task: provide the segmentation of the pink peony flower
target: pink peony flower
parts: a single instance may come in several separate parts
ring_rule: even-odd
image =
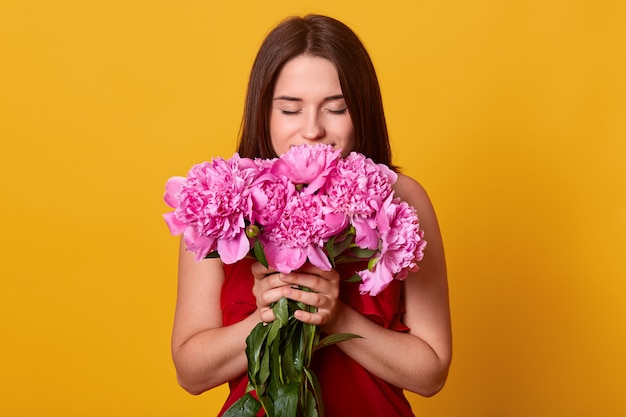
[[[274,226],[264,229],[261,238],[269,265],[281,272],[288,273],[301,267],[308,260],[313,264],[324,270],[331,270],[331,265],[327,256],[323,250],[324,245],[329,237],[342,231],[348,224],[346,216],[340,213],[326,212],[319,195],[302,193],[294,193],[287,203],[278,221]]]
[[[371,217],[355,216],[352,220],[352,224],[355,229],[355,244],[359,247],[374,250],[379,248],[379,236],[376,225],[375,212]]]
[[[421,260],[426,243],[423,237],[423,231],[419,227],[419,221],[414,208],[390,195],[380,208],[376,217],[377,231],[380,241],[380,249],[373,269],[368,269],[358,272],[363,281],[359,288],[362,294],[368,293],[373,296],[379,294],[394,279],[405,279],[409,272],[417,271],[418,267],[415,262]]]
[[[330,270],[335,263],[369,259],[368,269],[357,272],[363,281],[359,288],[362,294],[377,295],[394,279],[405,279],[410,271],[417,271],[416,262],[422,259],[425,243],[415,210],[406,203],[394,197],[393,187],[398,175],[388,168],[354,152],[342,161],[340,152],[327,145],[303,145],[292,148],[278,159],[247,159],[235,154],[228,160],[219,158],[192,167],[187,177],[172,177],[166,184],[164,201],[175,210],[163,215],[172,235],[182,234],[188,250],[195,253],[198,261],[215,251],[226,265],[237,262],[250,253],[251,240],[258,260],[281,272],[288,273],[302,267],[307,261],[324,270]],[[281,320],[260,324],[252,331],[256,334],[278,331],[279,344],[293,344],[299,352],[304,348],[299,343],[306,339],[313,340],[319,336],[319,328],[312,326],[316,334],[303,337],[303,328],[298,326],[288,332],[277,330],[292,325],[292,308],[302,308],[298,303],[288,301],[281,307],[290,318],[286,323]],[[256,392],[262,392],[257,386],[267,389],[268,377],[249,372],[248,378],[254,383]],[[255,337],[258,347],[269,353],[267,338]],[[248,362],[257,364],[270,356],[259,359],[249,355]],[[246,404],[251,397],[249,393],[234,405]],[[307,364],[312,354],[309,349],[301,362]],[[274,375],[271,383],[282,384],[282,380]]]
[[[218,158],[193,166],[189,172],[187,178],[173,177],[166,183],[166,192],[164,198],[167,204],[175,208],[174,212],[163,215],[173,235],[183,234],[187,249],[195,253],[197,261],[204,258],[208,253],[217,250],[225,263],[233,263],[241,259],[249,252],[250,244],[245,234],[245,219],[250,217],[252,210],[252,198],[250,188],[260,170],[253,160],[239,157],[237,153],[228,160]]]
[[[326,178],[336,166],[341,157],[340,151],[334,151],[331,145],[303,145],[292,147],[273,164],[272,173],[285,175],[290,181],[296,185],[302,185],[307,186],[302,190],[306,194],[312,194],[316,192],[324,185]]]
[[[268,168],[264,172],[259,175],[252,185],[250,190],[253,203],[252,213],[249,220],[251,224],[257,224],[263,226],[267,226],[275,224],[279,219],[289,198],[296,192],[294,184],[285,176],[272,174]]]
[[[187,177],[173,177],[166,183],[165,202],[176,210],[163,215],[172,235],[182,234],[188,250],[196,254],[197,261],[216,251],[225,264],[234,263],[250,253],[251,241],[259,240],[269,265],[279,271],[287,273],[298,269],[307,261],[325,270],[330,270],[338,256],[341,262],[351,258],[371,260],[369,269],[358,272],[362,279],[361,292],[376,296],[394,279],[404,279],[410,271],[417,270],[416,262],[422,259],[425,243],[415,210],[406,203],[394,197],[393,187],[398,175],[385,166],[353,151],[345,160],[329,145],[303,145],[292,148],[278,159],[241,159],[237,153],[227,160],[219,158],[192,167]],[[335,259],[330,259],[325,247],[331,238],[339,238],[327,249]]]
[[[357,215],[367,217],[373,214],[377,206],[392,193],[392,186],[397,179],[397,174],[385,165],[375,163],[364,155],[352,152],[349,156],[337,163],[337,167],[328,177],[323,190],[328,205],[346,213],[352,218]]]

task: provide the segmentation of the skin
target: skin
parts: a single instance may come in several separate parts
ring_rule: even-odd
[[[342,149],[343,156],[347,156],[354,147],[354,128],[343,95],[337,72],[333,64],[326,59],[304,55],[295,58],[286,63],[277,79],[274,92],[273,104],[270,116],[270,134],[273,147],[277,154],[282,155],[292,146],[322,144],[332,145],[336,149]]]
[[[324,271],[309,264],[289,274],[276,273],[258,263],[253,264],[252,270],[255,280],[253,292],[257,302],[257,310],[239,323],[223,327],[220,305],[220,292],[224,277],[221,261],[217,259],[194,260],[194,255],[186,251],[182,240],[180,248],[178,293],[172,341],[172,353],[180,385],[191,393],[198,394],[229,381],[247,370],[247,359],[245,355],[245,339],[256,324],[275,320],[269,305],[284,296],[317,307],[315,314],[297,310],[295,317],[301,321],[319,325],[325,333],[355,333],[364,338],[341,342],[337,346],[372,373],[394,385],[425,396],[432,396],[444,386],[451,360],[451,333],[446,266],[440,232],[434,210],[424,189],[413,178],[400,174],[394,188],[397,195],[416,208],[428,243],[419,271],[411,274],[403,281],[406,309],[402,320],[411,330],[405,333],[386,329],[366,318],[339,299],[339,275],[335,270]],[[277,79],[270,119],[272,144],[279,155],[295,145],[319,143],[330,144],[347,155],[354,146],[354,129],[342,95],[337,73],[331,62],[321,58],[300,56],[287,63]],[[293,286],[309,287],[313,292],[300,291]]]

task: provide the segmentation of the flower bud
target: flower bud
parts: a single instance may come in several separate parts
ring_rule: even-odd
[[[254,224],[250,224],[252,225],[247,226],[245,230],[246,236],[249,238],[253,238],[257,236],[259,234],[260,230],[258,226]]]
[[[377,263],[378,263],[379,259],[374,257],[372,259],[371,257],[368,263],[368,269],[369,271],[373,271],[374,268]]]

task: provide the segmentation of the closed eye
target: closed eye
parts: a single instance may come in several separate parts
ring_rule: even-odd
[[[295,115],[301,112],[298,110],[293,111],[281,109],[281,114],[286,115]]]
[[[345,107],[344,108],[336,110],[329,110],[330,113],[334,114],[338,114],[338,115],[347,113],[348,109],[349,108]]]

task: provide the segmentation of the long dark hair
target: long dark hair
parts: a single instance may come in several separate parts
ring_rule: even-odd
[[[376,162],[391,166],[391,151],[379,85],[375,70],[368,53],[359,38],[348,26],[337,20],[326,16],[316,15],[307,15],[303,17],[290,17],[283,21],[268,34],[258,52],[251,71],[239,141],[239,154],[243,157],[251,157],[272,158],[276,156],[270,139],[269,119],[275,83],[278,76],[285,63],[294,58],[303,54],[324,58],[333,63],[337,71],[342,90],[355,130],[355,150],[371,158]]]

